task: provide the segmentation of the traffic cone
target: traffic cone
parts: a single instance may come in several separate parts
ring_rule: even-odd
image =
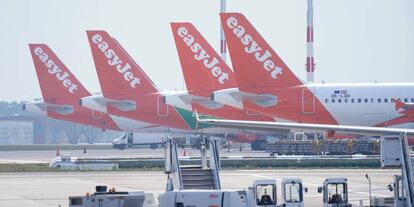
[[[56,152],[56,156],[60,156],[59,148],[57,148]]]
[[[83,152],[84,154],[87,153],[86,148],[86,146],[84,146]]]

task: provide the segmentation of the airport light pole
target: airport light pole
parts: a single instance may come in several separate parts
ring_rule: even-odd
[[[369,185],[369,201],[370,205],[368,206],[372,207],[371,202],[372,202],[371,199],[371,180],[368,174],[366,174],[365,177],[368,181]]]
[[[315,67],[313,49],[313,41],[314,43],[313,34],[313,0],[308,0],[307,3],[308,8],[307,9],[307,54],[306,61],[307,81],[310,82],[314,82],[314,71]]]

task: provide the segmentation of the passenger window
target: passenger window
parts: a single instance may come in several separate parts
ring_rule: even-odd
[[[411,102],[414,102],[414,98],[411,98]]]
[[[330,101],[327,99],[325,99],[325,103],[328,103]]]
[[[404,100],[405,103],[408,103],[408,99],[406,97]]]
[[[368,99],[366,97],[364,100],[365,103],[368,103]]]
[[[393,103],[395,102],[394,99],[390,99],[392,104]]]
[[[335,103],[335,99],[332,99],[332,103]]]
[[[338,103],[341,103],[342,101],[342,99],[338,99]]]
[[[344,102],[347,103],[348,103],[348,99],[344,99]]]
[[[351,103],[355,103],[353,102],[355,101],[353,97],[351,100]]]
[[[375,103],[375,99],[373,98],[371,98],[371,103]]]
[[[361,103],[362,101],[362,99],[360,98],[358,98],[358,103]]]
[[[379,103],[381,103],[381,98],[378,98],[377,101]]]

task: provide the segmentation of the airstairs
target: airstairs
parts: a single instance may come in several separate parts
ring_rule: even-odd
[[[219,146],[219,138],[212,137],[203,139],[203,143],[201,144],[200,157],[200,161],[199,165],[183,165],[178,155],[177,146],[170,136],[166,141],[165,154],[165,173],[168,175],[167,180],[167,191],[180,190],[187,190],[191,189],[204,190],[221,189],[219,174],[221,163],[220,165]]]
[[[406,202],[407,200],[406,206],[413,207],[414,198],[414,194],[413,190],[414,186],[413,187],[414,173],[413,171],[414,167],[414,158],[410,156],[410,149],[408,144],[407,135],[408,134],[402,134],[400,135],[401,145],[401,164],[402,176],[404,180],[406,193]]]

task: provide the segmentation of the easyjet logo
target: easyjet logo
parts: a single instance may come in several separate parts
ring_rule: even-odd
[[[178,31],[177,32],[178,36],[182,38],[183,42],[189,47],[194,54],[194,59],[198,61],[202,61],[204,66],[209,70],[211,71],[212,76],[214,76],[220,84],[224,84],[224,80],[225,81],[229,79],[229,74],[222,71],[222,70],[219,65],[218,67],[219,61],[216,57],[211,57],[206,51],[199,43],[195,41],[194,37],[190,34],[189,34],[187,29],[185,27],[181,27],[176,30]]]
[[[72,82],[69,78],[70,75],[66,72],[62,72],[61,68],[56,64],[53,60],[49,59],[49,55],[43,51],[44,50],[40,47],[36,47],[35,49],[34,47],[34,54],[39,57],[39,58],[45,65],[47,69],[47,72],[51,75],[55,75],[56,78],[61,82],[63,86],[67,88],[69,93],[74,94],[74,93],[77,89],[77,85],[73,83]]]
[[[122,74],[125,81],[129,82],[130,86],[130,87],[135,88],[140,84],[140,79],[134,76],[134,75],[131,71],[131,67],[129,63],[124,63],[114,51],[114,50],[110,49],[108,44],[107,42],[103,40],[102,36],[98,34],[96,34],[92,36],[92,41],[104,55],[108,60],[107,62],[108,64],[116,69],[116,71]]]
[[[244,48],[244,52],[254,55],[255,59],[260,63],[262,63],[263,69],[266,71],[270,72],[270,76],[274,79],[277,79],[278,76],[282,74],[282,68],[275,65],[275,64],[270,58],[272,57],[271,53],[267,50],[263,50],[257,43],[250,34],[246,34],[245,29],[243,26],[239,25],[238,20],[234,17],[229,17],[227,20],[226,24],[228,28],[232,29],[232,30],[234,34],[241,42],[245,47]]]

